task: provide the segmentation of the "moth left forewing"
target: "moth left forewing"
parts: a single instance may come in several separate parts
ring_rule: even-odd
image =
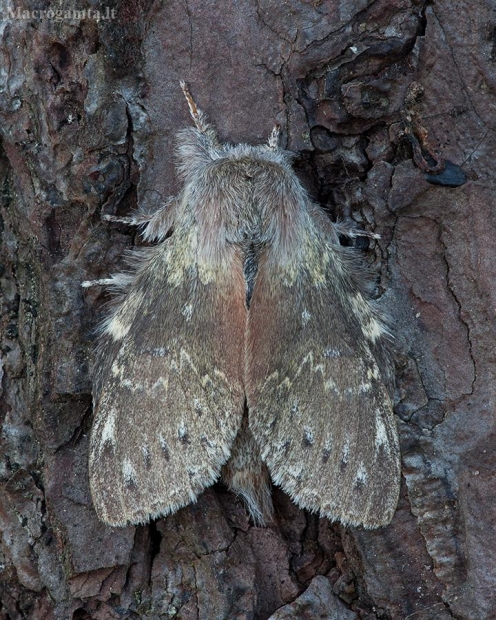
[[[232,444],[241,424],[244,396],[242,386],[243,356],[243,338],[246,316],[241,258],[231,246],[223,248],[218,260],[206,258],[198,250],[197,237],[202,231],[185,227],[159,246],[147,249],[135,276],[105,325],[97,361],[94,388],[95,415],[90,444],[90,486],[95,507],[100,518],[111,525],[145,522],[150,518],[169,514],[195,500],[202,490],[215,481],[229,456]]]
[[[261,260],[249,314],[249,349],[247,398],[250,412],[250,426],[274,481],[301,506],[346,524],[377,527],[390,522],[397,504],[400,476],[398,439],[383,357],[385,327],[356,282],[358,276],[346,253],[331,236],[330,242],[320,218],[309,214],[303,241],[293,248],[293,259],[278,260],[278,248],[272,246]]]

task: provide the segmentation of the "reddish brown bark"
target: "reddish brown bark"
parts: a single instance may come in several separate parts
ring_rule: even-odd
[[[2,348],[0,554],[0,619],[32,618],[145,618],[218,619],[361,618],[482,620],[496,617],[495,485],[495,219],[494,202],[495,19],[489,7],[459,0],[430,3],[408,1],[249,1],[137,3],[116,0],[114,20],[21,18],[2,12],[0,118],[2,133]],[[88,492],[87,447],[91,416],[89,365],[94,327],[103,310],[104,292],[81,290],[81,280],[103,277],[123,265],[122,253],[137,240],[129,228],[100,221],[100,212],[125,214],[138,204],[151,211],[177,190],[173,153],[174,133],[189,122],[178,79],[185,79],[224,140],[263,141],[278,121],[288,148],[298,153],[296,167],[313,196],[328,206],[331,215],[371,226],[383,238],[365,254],[381,268],[381,286],[395,320],[398,352],[397,410],[402,443],[404,488],[394,523],[379,531],[346,530],[297,509],[282,492],[275,490],[277,525],[266,529],[252,527],[237,499],[220,486],[205,492],[197,504],[148,526],[110,529],[96,519]],[[430,183],[412,160],[412,146],[399,137],[408,107],[405,102],[414,82],[424,88],[414,112],[428,134],[433,156],[463,166],[468,182],[455,188]]]

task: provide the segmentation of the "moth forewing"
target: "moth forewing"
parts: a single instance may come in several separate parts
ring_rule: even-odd
[[[391,399],[387,387],[387,330],[373,303],[366,296],[366,281],[360,286],[360,271],[346,250],[337,243],[337,235],[327,235],[328,226],[303,195],[299,203],[304,211],[305,227],[293,232],[286,230],[285,244],[293,243],[294,247],[281,253],[276,243],[270,246],[265,259],[260,262],[248,317],[248,349],[249,353],[247,401],[250,413],[250,427],[274,482],[289,494],[298,505],[344,523],[372,528],[387,524],[392,518],[398,500],[400,476],[399,445]],[[274,200],[273,209],[277,210],[279,201]],[[381,350],[380,360],[373,354]]]
[[[146,249],[122,298],[104,325],[95,372],[95,415],[90,444],[90,486],[95,507],[100,518],[111,525],[146,522],[151,518],[172,513],[195,500],[198,495],[218,478],[221,468],[229,458],[231,446],[241,425],[244,399],[243,387],[244,339],[246,316],[242,258],[237,248],[226,243],[217,262],[211,258],[208,248],[202,247],[202,229],[189,223],[187,227],[179,220],[171,237],[158,246]]]

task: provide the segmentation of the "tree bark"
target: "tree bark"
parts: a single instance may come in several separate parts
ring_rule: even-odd
[[[494,157],[496,100],[494,70],[496,21],[490,6],[457,0],[429,2],[404,0],[298,1],[140,2],[114,0],[100,17],[34,12],[29,2],[20,10],[2,5],[1,79],[2,345],[0,554],[0,619],[50,619],[175,618],[187,620],[343,619],[482,620],[496,617],[495,483],[495,212]],[[283,142],[296,153],[295,168],[312,196],[327,207],[331,216],[381,233],[379,242],[358,249],[376,268],[384,301],[393,316],[398,363],[396,409],[401,437],[404,481],[399,507],[391,526],[375,531],[343,528],[298,509],[280,489],[273,490],[277,516],[274,527],[254,528],[239,501],[220,484],[206,491],[198,502],[165,519],[141,527],[109,528],[97,520],[89,496],[87,468],[88,433],[91,426],[90,369],[95,327],[105,312],[106,293],[98,289],[82,290],[81,281],[105,276],[124,267],[124,251],[141,242],[129,227],[101,222],[101,213],[127,214],[138,205],[151,212],[179,189],[173,155],[175,131],[191,124],[178,82],[186,79],[199,105],[227,142],[264,142],[276,122],[281,125]],[[441,159],[451,162],[439,176],[425,170]],[[425,136],[415,159],[409,135]],[[61,9],[41,1],[35,9]]]

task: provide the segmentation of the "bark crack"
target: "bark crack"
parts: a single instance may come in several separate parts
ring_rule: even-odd
[[[495,131],[488,127],[485,121],[481,117],[477,111],[469,92],[470,89],[468,88],[463,77],[463,73],[458,64],[454,51],[442,22],[435,10],[434,6],[431,4],[431,9],[443,34],[445,42],[456,70],[459,82],[462,86],[463,91],[470,104],[472,111],[480,122],[487,130]]]
[[[185,0],[185,7],[188,20],[189,30],[189,69],[191,72],[193,61],[193,24],[191,11],[188,0]]]
[[[463,307],[461,302],[458,298],[452,281],[451,272],[451,267],[447,255],[448,249],[442,238],[442,226],[437,222],[439,230],[438,240],[442,248],[442,257],[446,267],[446,281],[447,289],[451,296],[457,308],[457,315],[459,320],[466,332],[470,359],[473,369],[473,378],[471,384],[471,388],[470,392],[462,392],[466,395],[472,395],[474,392],[477,379],[477,368],[475,359],[473,353],[473,347],[470,327],[467,321],[462,316],[463,312],[462,311]]]

